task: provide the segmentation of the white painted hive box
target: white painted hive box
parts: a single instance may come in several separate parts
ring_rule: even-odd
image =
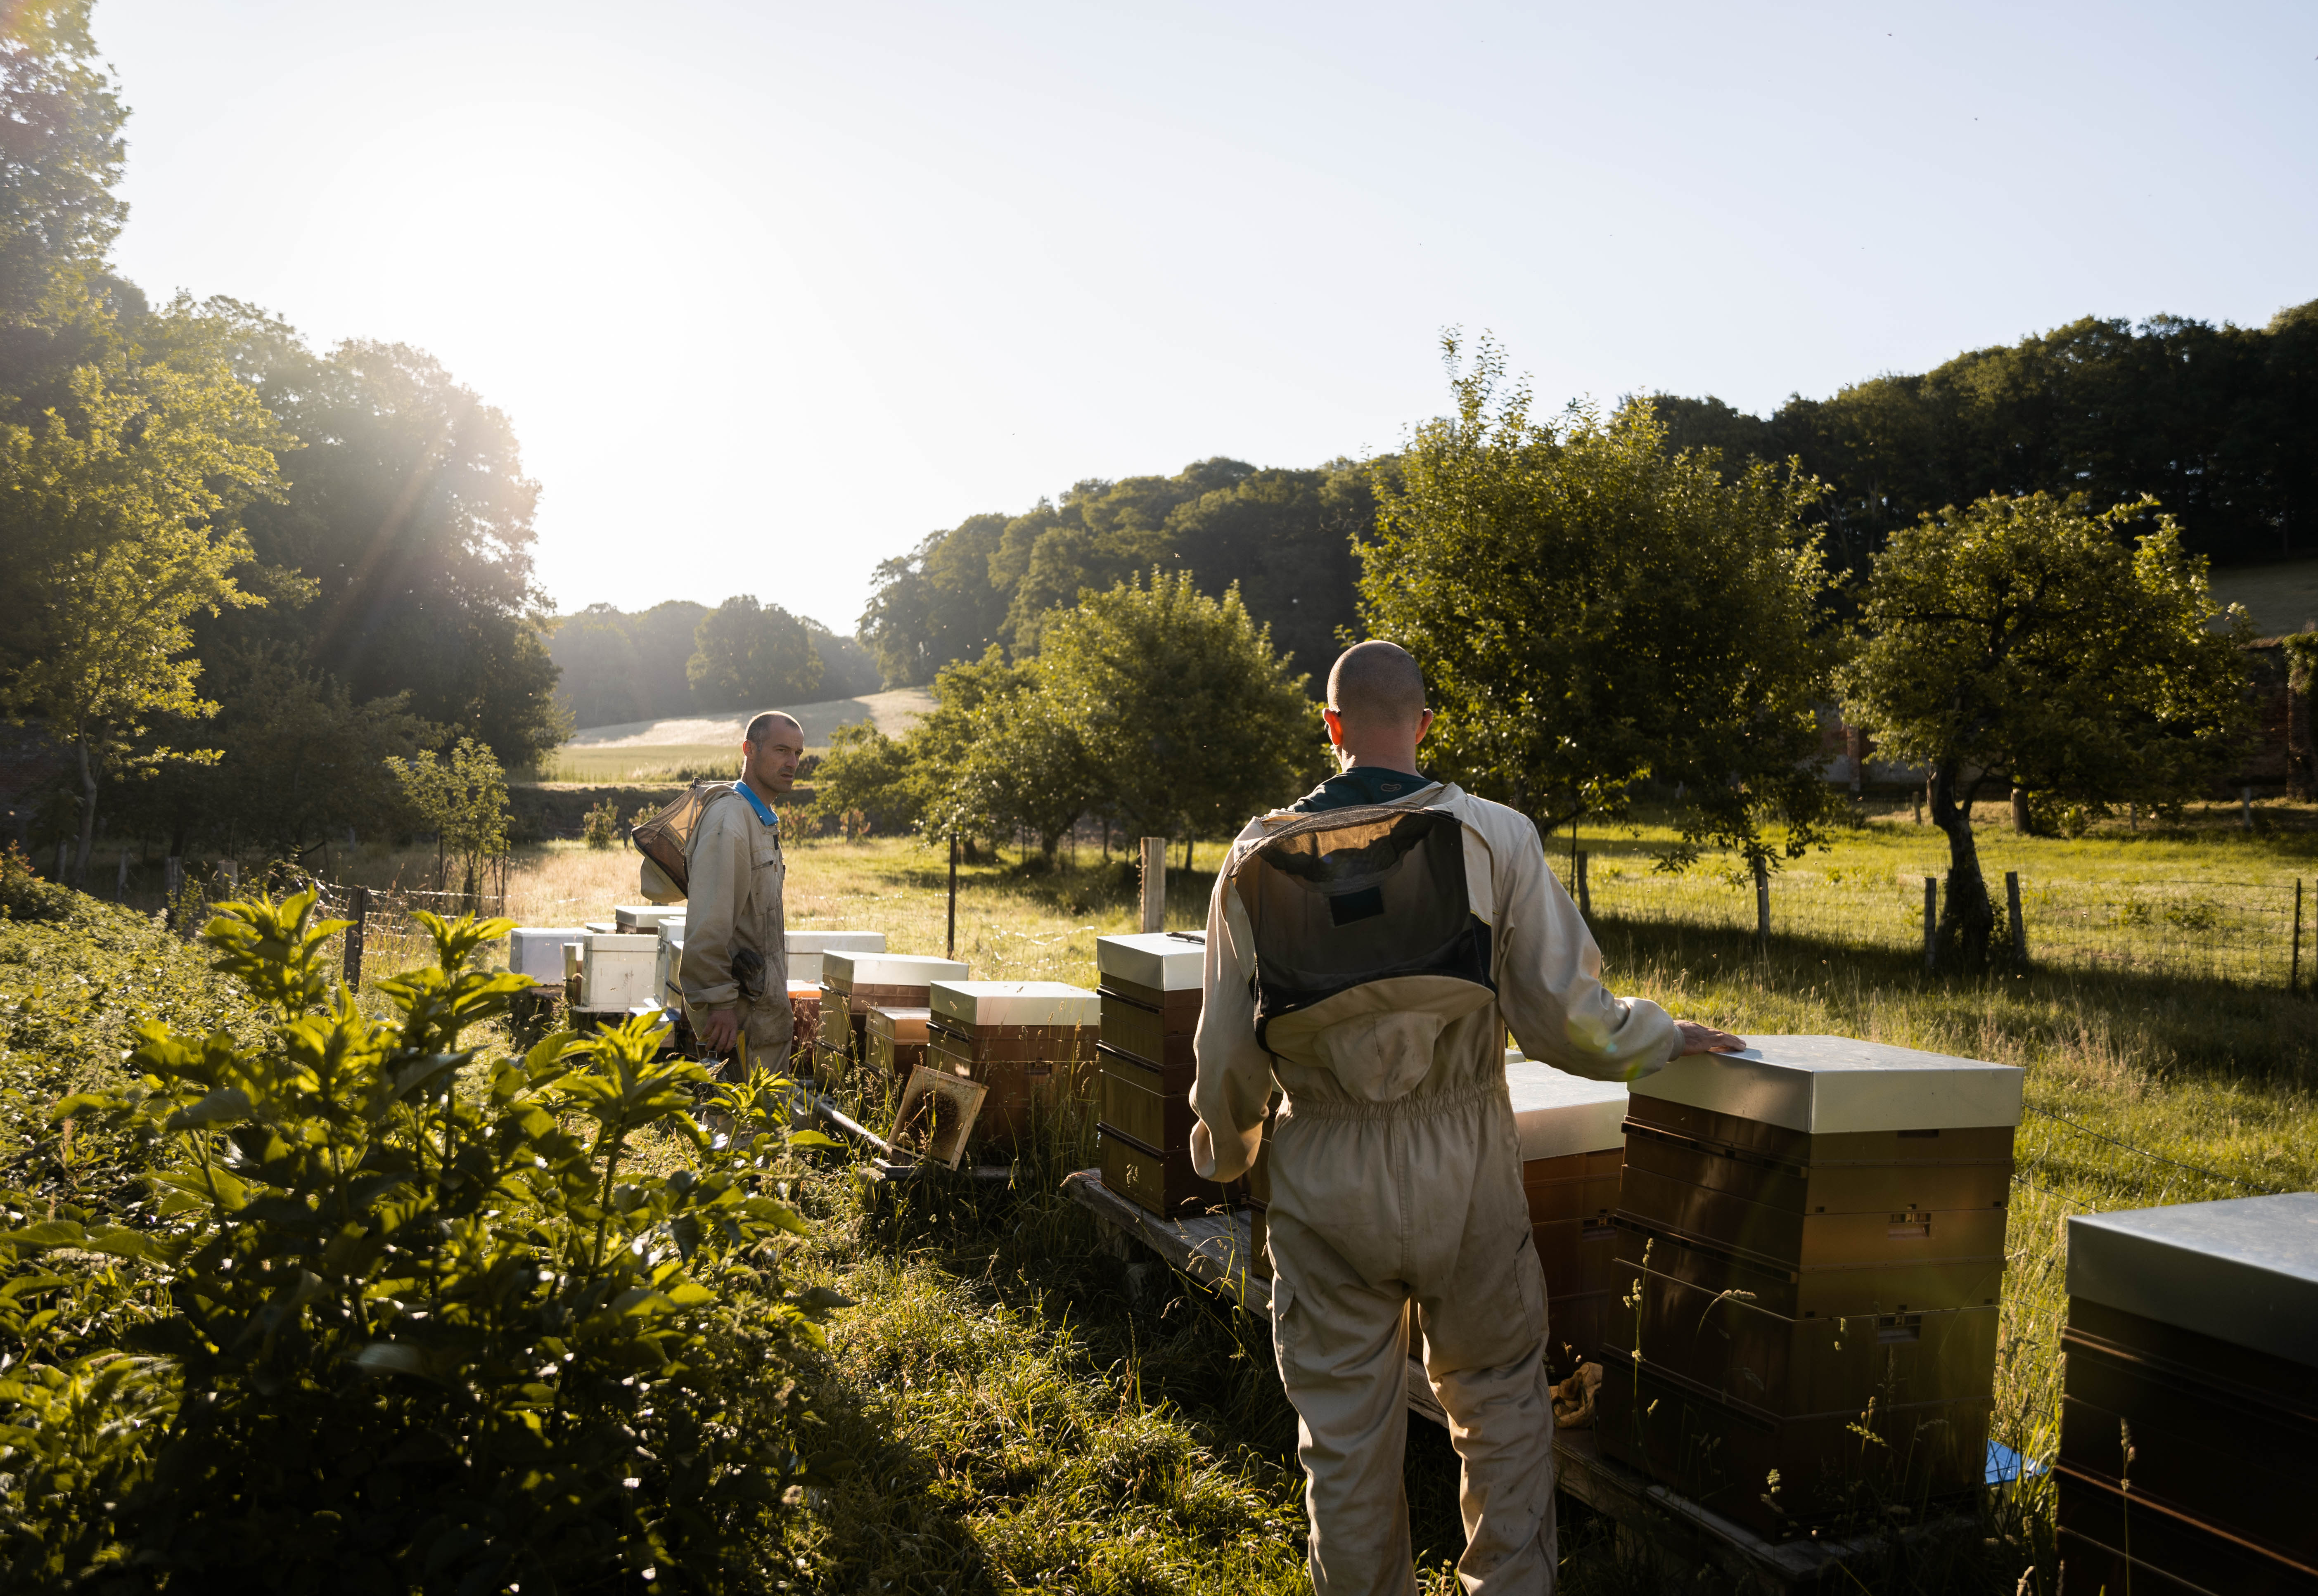
[[[657,1001],[653,981],[658,945],[658,935],[592,933],[585,936],[580,1008],[594,1011],[627,1010],[637,1005]]]
[[[833,950],[870,953],[882,952],[885,946],[885,933],[867,931],[786,932],[784,938],[790,980],[818,983],[825,975],[825,954]]]
[[[555,985],[564,981],[563,945],[580,942],[587,934],[580,926],[558,928],[518,927],[510,933],[509,972],[543,982]]]
[[[1951,1129],[2018,1125],[2025,1072],[2014,1067],[1837,1036],[1762,1036],[1748,1038],[1743,1053],[1685,1056],[1631,1083],[1631,1092],[1814,1134],[1869,1131]]]
[[[2071,1296],[2311,1367],[2318,1367],[2318,1193],[2304,1192],[2071,1216],[2068,1221],[2067,1290]]]
[[[1094,1027],[1101,1023],[1100,996],[1095,991],[1056,982],[987,982],[937,981],[930,984],[930,1006],[933,1018],[969,1027],[984,1026]]]
[[[1507,1049],[1505,1063],[1507,1080],[1523,1161],[1622,1148],[1629,1089],[1622,1083],[1588,1080],[1525,1058],[1517,1049]]]
[[[615,923],[619,929],[649,932],[654,930],[669,918],[683,918],[686,911],[682,906],[638,904],[616,906],[615,911]]]
[[[1114,976],[1149,989],[1163,991],[1199,990],[1203,984],[1204,934],[1160,932],[1102,937],[1096,940],[1098,974]]]
[[[831,986],[846,991],[869,986],[922,987],[935,981],[963,981],[970,974],[966,964],[940,957],[889,954],[878,951],[831,950],[822,955],[823,979]]]

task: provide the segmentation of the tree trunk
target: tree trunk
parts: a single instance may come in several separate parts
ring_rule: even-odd
[[[1989,952],[1994,928],[1993,911],[1978,860],[1970,810],[1972,792],[1957,793],[1957,765],[1951,759],[1936,767],[1931,781],[1931,820],[1946,836],[1952,851],[1945,901],[1937,930],[1937,957],[1940,969],[1974,974],[1989,968]]]
[[[97,802],[98,787],[89,753],[87,738],[85,734],[78,741],[78,754],[83,799],[80,832],[72,883],[77,890],[85,890],[85,875],[92,850]]]

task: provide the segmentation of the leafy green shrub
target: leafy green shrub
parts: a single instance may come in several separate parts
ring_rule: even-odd
[[[311,892],[281,903],[227,903],[204,937],[270,1018],[261,1036],[144,1027],[130,1082],[70,1096],[52,1111],[133,1143],[148,1171],[125,1206],[15,1199],[0,1297],[0,1580],[10,1587],[346,1589],[355,1592],[764,1588],[772,1521],[803,1473],[795,1441],[803,1413],[786,1367],[840,1297],[781,1289],[783,1238],[804,1224],[775,1193],[785,1109],[778,1082],[731,1084],[709,1102],[732,1129],[713,1141],[688,1112],[712,1083],[696,1063],[657,1059],[659,1029],[641,1021],[585,1039],[558,1031],[519,1058],[483,1059],[461,1034],[504,1013],[519,979],[468,968],[470,956],[509,923],[420,915],[436,944],[436,965],[382,982],[396,1016],[380,1024],[328,988],[328,939],[344,922],[315,921]]]
[[[603,850],[612,848],[618,839],[618,829],[621,822],[615,801],[608,797],[586,811],[581,836],[591,849]]]
[[[0,918],[25,920],[59,919],[65,914],[73,896],[67,886],[40,878],[21,847],[12,841],[0,853]]]

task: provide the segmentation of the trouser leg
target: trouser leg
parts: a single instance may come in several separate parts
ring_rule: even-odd
[[[1460,1583],[1475,1596],[1547,1596],[1553,1589],[1557,1560],[1550,1383],[1544,1365],[1545,1318],[1542,1276],[1532,1249],[1523,1247],[1508,1270],[1474,1270],[1478,1278],[1459,1281],[1443,1296],[1421,1304],[1428,1373],[1450,1421],[1451,1439],[1461,1458],[1460,1506],[1468,1546],[1458,1565]]]
[[[1316,1596],[1413,1596],[1415,1583],[1403,1474],[1407,1427],[1406,1292],[1369,1287],[1325,1242],[1294,1220],[1275,1219],[1269,1239],[1275,1261],[1273,1331],[1283,1385],[1299,1417],[1299,1457],[1307,1474],[1310,1574]]]

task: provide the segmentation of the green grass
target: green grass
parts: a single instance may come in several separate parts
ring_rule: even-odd
[[[840,1318],[819,1387],[833,1476],[795,1530],[806,1586],[827,1591],[1253,1591],[1300,1589],[1300,1481],[1263,1324],[1103,1250],[1090,1217],[1056,1197],[1060,1173],[1091,1157],[1081,1126],[1004,1191],[954,1181],[869,1193],[835,1169],[808,1182],[820,1220],[811,1265],[864,1305]],[[2028,1072],[1999,1358],[1997,1437],[2034,1458],[2055,1450],[2065,1218],[2071,1214],[2318,1186],[2318,1030],[2306,998],[2087,964],[1970,982],[1927,979],[1903,937],[1778,934],[1766,961],[1746,928],[1675,921],[1664,908],[1622,919],[1623,886],[1595,895],[1613,986],[1744,1033],[1839,1033],[2019,1064]],[[976,978],[1057,978],[1092,985],[1094,937],[1128,926],[1129,880],[1088,855],[1078,870],[1034,876],[984,864],[962,874],[958,943]],[[902,841],[802,846],[791,854],[791,923],[885,928],[897,952],[943,949],[943,862]],[[2208,832],[2018,844],[2040,876],[2097,888],[2124,871],[2195,882],[2310,870],[2309,834],[2275,830],[2233,838],[2216,818]],[[2054,1590],[2049,1475],[2007,1497],[1979,1536],[1861,1580],[1873,1592]],[[1407,1471],[1419,1555],[1436,1587],[1461,1546],[1446,1437],[1415,1422]],[[1622,1563],[1601,1521],[1565,1511],[1565,1590],[1575,1592],[1656,1589],[1656,1577]],[[1873,874],[1931,854],[1926,834],[1884,820],[1803,866]],[[1210,876],[1170,874],[1170,925],[1200,924]],[[1636,895],[1653,837],[1585,842],[1596,859],[1633,863]]]
[[[2318,832],[2310,806],[2270,799],[2254,806],[2255,829],[2244,830],[2237,805],[2201,806],[2186,825],[2164,829],[2113,820],[2079,840],[2017,834],[2010,829],[2008,803],[1981,803],[1975,815],[1975,839],[1984,878],[2001,915],[2007,872],[2018,873],[2029,956],[2041,964],[2232,981],[2252,986],[2286,986],[2292,973],[2296,883],[2318,876]],[[1771,923],[1774,936],[1842,941],[1848,946],[1921,952],[1924,879],[1944,883],[1950,852],[1944,834],[1912,820],[1912,805],[1867,804],[1832,848],[1788,862],[1771,877]],[[1647,814],[1636,828],[1582,833],[1594,911],[1606,919],[1751,929],[1756,921],[1753,883],[1729,856],[1711,856],[1679,877],[1653,868],[1674,839],[1673,830]],[[2304,907],[2303,976],[2310,975],[2318,895]],[[1550,848],[1557,872],[1569,878],[1567,831]]]

